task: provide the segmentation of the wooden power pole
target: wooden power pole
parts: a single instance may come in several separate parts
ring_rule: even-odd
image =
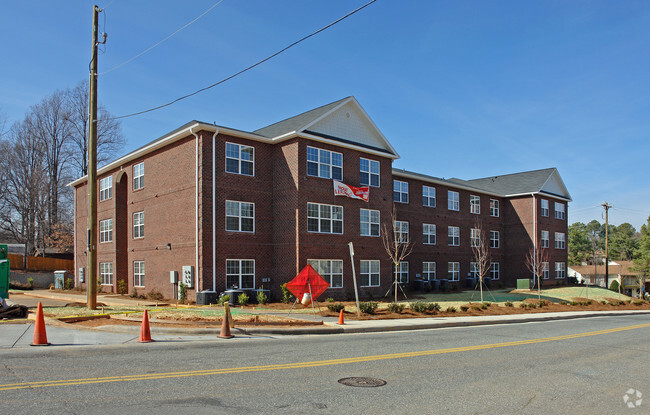
[[[605,243],[606,241],[605,254],[605,288],[607,289],[609,288],[608,275],[608,261],[609,263],[608,254],[608,211],[611,206],[606,202],[601,205],[604,207],[605,211],[605,222],[606,238]]]

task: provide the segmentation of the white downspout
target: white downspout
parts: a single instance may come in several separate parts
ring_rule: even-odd
[[[213,166],[212,185],[212,218],[213,250],[212,264],[213,276],[213,281],[212,288],[215,293],[216,291],[216,207],[215,203],[216,199],[216,152],[215,148],[216,146],[216,137],[219,131],[218,129],[215,129],[215,132],[213,136],[212,149]]]
[[[196,141],[196,145],[195,149],[196,155],[195,176],[196,180],[195,203],[195,262],[195,278],[196,292],[199,293],[199,138],[197,134],[193,132],[193,128],[194,127],[190,128],[190,133],[195,136]]]

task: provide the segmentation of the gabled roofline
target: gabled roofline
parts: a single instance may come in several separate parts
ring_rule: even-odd
[[[395,167],[392,171],[393,176],[413,179],[435,184],[443,185],[449,187],[460,189],[492,196],[503,197],[503,195],[498,194],[474,187],[465,185],[447,180],[404,170],[402,169],[395,169]]]
[[[557,169],[558,168],[553,168],[553,171],[541,187],[540,192],[541,192],[544,187],[550,181],[552,177],[556,176],[560,183],[564,191],[568,197],[560,197],[568,201],[572,201],[572,199]],[[550,195],[549,191],[544,193],[549,193]]]

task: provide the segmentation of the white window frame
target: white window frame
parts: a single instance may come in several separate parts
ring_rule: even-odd
[[[101,201],[108,200],[112,198],[112,176],[108,176],[99,180],[99,200]]]
[[[328,179],[343,180],[343,157],[342,153],[322,149],[315,147],[307,146],[307,176],[316,177]],[[310,166],[314,166],[317,170],[317,174],[310,174]],[[333,161],[336,154],[337,162]],[[328,157],[330,161],[326,161]]]
[[[561,279],[566,278],[566,267],[564,262],[556,262],[555,265],[555,279]]]
[[[436,262],[426,261],[422,263],[422,278],[429,281],[437,279],[436,278]]]
[[[550,246],[550,235],[548,230],[541,230],[540,240],[541,242],[541,248],[549,248]]]
[[[500,278],[500,266],[499,262],[492,262],[490,265],[490,278],[493,280],[499,280]]]
[[[400,261],[397,265],[393,264],[393,280],[397,279],[398,283],[409,283],[409,262],[405,261]]]
[[[479,275],[477,262],[470,262],[470,269],[469,273],[471,278],[479,278]]]
[[[145,269],[145,261],[139,260],[135,260],[137,261],[133,261],[134,283],[134,287],[144,287]]]
[[[113,221],[110,217],[109,219],[103,220],[99,222],[99,243],[105,243],[112,242]]]
[[[495,248],[495,249],[500,247],[500,232],[491,230],[490,233],[490,248]]]
[[[360,208],[360,236],[380,237],[380,211],[376,210],[366,209]]]
[[[423,206],[428,207],[436,207],[436,189],[437,188],[424,185],[422,187],[422,192]]]
[[[251,233],[255,233],[255,203],[242,201],[226,200],[225,213],[225,223],[226,231],[230,232]],[[237,219],[237,227],[229,227],[229,219]],[[251,216],[244,216],[244,209],[249,206],[250,208]],[[244,225],[247,225],[249,220],[252,229],[248,230],[244,230]]]
[[[558,219],[563,220],[566,218],[565,205],[564,203],[555,202],[554,205],[554,213],[555,219]]]
[[[549,211],[549,201],[545,199],[540,199],[541,212],[541,216],[546,217],[548,217],[550,212]]]
[[[566,247],[566,242],[565,233],[555,232],[555,248],[558,249],[565,249]]]
[[[135,164],[133,167],[133,189],[134,191],[142,189],[144,186],[144,162],[140,162],[142,163]]]
[[[460,277],[460,263],[458,262],[448,262],[448,276],[450,281],[459,281]]]
[[[225,173],[243,175],[253,177],[255,176],[255,148],[251,146],[229,142],[225,142]],[[237,165],[236,172],[233,168],[229,170],[228,161],[230,160],[235,161]],[[242,173],[242,166],[250,164],[251,173]],[[250,160],[241,156],[244,154],[249,154],[247,150],[250,150]],[[232,149],[236,148],[236,154],[232,154],[229,150],[229,146]],[[246,152],[242,151],[246,149]]]
[[[448,226],[448,246],[460,246],[460,227],[452,226]]]
[[[307,207],[307,229],[309,233],[334,234],[344,234],[343,223],[343,206],[323,204],[308,202]],[[318,216],[310,216],[310,205],[313,207],[317,207]],[[334,232],[334,225],[340,223],[340,232]],[[325,227],[325,223],[329,223],[330,231],[324,231]],[[315,223],[318,225],[316,230],[311,230],[310,227]],[[321,208],[325,208],[328,212],[326,212]],[[340,218],[338,217],[340,211]]]
[[[113,271],[112,262],[100,262],[99,266],[100,270],[100,281],[101,285],[113,285]]]
[[[423,223],[423,244],[428,245],[436,245],[436,225],[434,224]]]
[[[394,236],[395,240],[399,243],[409,243],[409,221],[394,221]]]
[[[480,214],[480,196],[474,195],[470,195],[470,213],[473,214]]]
[[[457,211],[459,211],[459,205],[460,207],[459,198],[459,192],[448,190],[448,210]]]
[[[365,287],[376,287],[380,286],[380,260],[360,260],[360,286]]]
[[[549,266],[549,262],[542,262],[542,278],[545,279],[549,279],[550,277]]]
[[[470,247],[474,248],[475,247],[479,247],[481,244],[481,229],[477,228],[471,228],[470,231]]]
[[[133,212],[133,239],[139,239],[144,238],[144,211]]]
[[[342,289],[344,285],[343,261],[339,259],[308,259],[308,263],[330,284],[329,288]],[[339,271],[341,272],[337,272],[334,268],[335,262]],[[338,283],[339,279],[337,278],[335,284],[335,277],[341,277],[340,278],[340,286]]]
[[[360,158],[360,185],[363,186],[376,187],[380,187],[380,161],[363,158]],[[367,162],[367,169],[364,169],[364,162]],[[376,184],[373,184],[373,178],[376,178]]]
[[[397,180],[393,180],[393,201],[397,203],[402,203],[409,204],[409,191],[408,187],[409,183],[404,181]]]
[[[499,200],[494,199],[490,199],[490,216],[495,217],[499,217],[500,213],[500,204]]]
[[[225,269],[226,273],[225,281],[227,290],[235,286],[239,289],[255,289],[255,273],[256,265],[254,259],[226,259]],[[252,276],[252,283],[243,288],[244,278]],[[229,279],[231,279],[236,278],[237,284],[229,284]],[[243,271],[250,271],[250,268],[243,269],[245,264],[248,268],[252,266],[252,273]]]

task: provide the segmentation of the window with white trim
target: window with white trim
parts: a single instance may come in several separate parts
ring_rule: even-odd
[[[481,230],[477,228],[474,228],[470,229],[470,246],[473,247],[479,247],[481,244]]]
[[[497,262],[492,262],[490,266],[490,278],[493,280],[499,280],[500,274],[500,264]]]
[[[555,248],[558,249],[565,249],[565,234],[556,232],[555,235]]]
[[[100,179],[99,186],[99,200],[102,201],[109,199],[112,197],[112,176],[109,176],[102,179]]]
[[[225,160],[226,164],[225,168],[227,173],[254,176],[254,147],[227,142],[226,143],[226,155]]]
[[[99,222],[99,229],[100,243],[112,242],[113,223],[112,219],[107,219]]]
[[[451,246],[460,246],[460,229],[459,227],[449,226],[448,229],[448,245]]]
[[[380,286],[380,260],[360,260],[360,285],[364,287],[375,287]]]
[[[409,203],[408,190],[408,182],[401,181],[397,180],[393,180],[393,188],[394,202],[403,203]]]
[[[479,275],[477,262],[470,262],[470,277],[473,278],[479,278]]]
[[[255,208],[254,203],[226,200],[226,231],[239,232],[247,232],[251,233],[255,232],[254,223]]]
[[[251,259],[226,259],[226,288],[251,289],[255,289],[255,260]]]
[[[500,213],[500,207],[499,200],[491,199],[490,200],[490,216],[497,217],[499,217]]]
[[[312,203],[308,203],[307,210],[307,218],[308,232],[335,234],[343,234],[343,207],[341,206]]]
[[[541,207],[541,216],[548,217],[549,215],[549,201],[544,199],[540,199]]]
[[[470,195],[470,213],[475,214],[480,214],[480,197],[475,195]]]
[[[426,244],[435,245],[436,243],[436,225],[434,224],[428,224],[424,223],[423,226],[423,243]]]
[[[134,239],[139,238],[143,238],[144,236],[144,211],[140,211],[142,212],[135,212],[133,215],[133,237]]]
[[[549,263],[547,262],[543,262],[542,265],[542,275],[543,279],[548,279],[550,278],[549,273]]]
[[[555,278],[557,279],[561,279],[566,277],[566,272],[565,263],[561,262],[556,262],[555,265]]]
[[[100,277],[101,285],[112,285],[113,283],[113,269],[112,264],[111,262],[107,262],[105,263],[100,263]]]
[[[409,283],[409,263],[404,261],[397,263],[397,267],[394,263],[393,266],[393,274],[395,279],[400,283]]]
[[[360,232],[361,236],[380,236],[380,210],[374,210],[366,209],[360,208]]]
[[[307,174],[311,176],[329,179],[342,180],[343,176],[342,172],[343,168],[343,162],[342,153],[335,152],[327,150],[320,149],[313,147],[307,147]]]
[[[394,236],[395,240],[399,243],[409,243],[409,222],[405,221],[394,221]]]
[[[449,190],[448,193],[448,210],[460,211],[459,210],[459,193],[454,191]]]
[[[360,158],[360,182],[361,186],[380,187],[380,165],[379,161],[372,160],[363,158]]]
[[[423,262],[422,265],[422,278],[425,280],[429,280],[429,281],[437,279],[436,278],[436,262]]]
[[[554,207],[554,214],[556,219],[559,219],[564,220],[566,216],[565,208],[565,204],[561,203],[555,202]]]
[[[541,230],[541,248],[549,248],[550,246],[550,240],[549,231],[545,230]]]
[[[423,206],[430,207],[436,207],[436,189],[433,187],[423,185],[422,187],[423,201]]]
[[[500,246],[500,235],[499,231],[492,231],[491,229],[490,234],[490,248],[499,248]]]
[[[343,288],[343,260],[321,260],[309,259],[307,262],[330,284],[330,288]]]
[[[133,262],[134,276],[134,286],[137,287],[144,287],[145,269],[145,262],[143,261],[135,261]]]
[[[460,266],[459,262],[448,262],[448,277],[450,281],[459,281],[460,271]]]
[[[144,162],[139,163],[133,166],[133,190],[138,190],[143,188],[144,186]]]

